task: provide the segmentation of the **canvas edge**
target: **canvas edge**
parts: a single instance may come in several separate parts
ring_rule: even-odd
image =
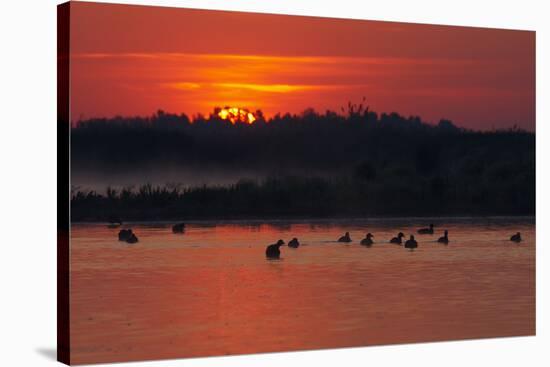
[[[69,200],[70,190],[69,164],[70,160],[70,62],[69,54],[70,45],[70,1],[57,5],[57,361],[70,365],[70,247],[69,243],[70,223],[70,204]]]

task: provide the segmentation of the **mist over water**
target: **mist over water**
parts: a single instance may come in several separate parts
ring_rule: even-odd
[[[213,170],[181,168],[175,167],[154,167],[148,166],[128,172],[96,172],[82,171],[78,170],[72,173],[72,185],[82,190],[93,190],[104,194],[107,187],[110,187],[119,189],[132,187],[136,188],[143,184],[151,184],[157,186],[171,186],[180,185],[184,187],[199,187],[205,185],[211,186],[220,185],[230,185],[235,183],[244,177],[252,179],[260,179],[265,177],[256,172],[242,171],[221,171],[216,172]]]
[[[117,189],[130,188],[136,189],[145,184],[164,187],[176,187],[189,188],[205,186],[230,186],[242,181],[255,181],[259,182],[270,177],[286,177],[290,176],[313,177],[331,177],[335,172],[330,173],[314,170],[292,168],[278,169],[245,169],[237,167],[187,167],[163,165],[147,165],[142,167],[130,170],[119,171],[115,170],[90,169],[75,167],[71,173],[71,186],[75,189],[83,191],[95,191],[104,195],[108,187]]]
[[[535,134],[518,129],[483,132],[460,129],[446,119],[433,126],[414,116],[405,117],[395,113],[379,115],[362,104],[350,104],[344,113],[306,111],[299,115],[277,115],[268,120],[259,117],[251,124],[240,122],[233,124],[212,114],[208,118],[199,116],[191,121],[186,115],[172,115],[160,111],[149,117],[94,119],[79,122],[71,130],[72,215],[75,221],[105,220],[113,214],[127,220],[217,218],[240,217],[406,215],[535,215]],[[185,192],[173,192],[174,187],[189,189]],[[109,186],[118,192],[107,192]],[[131,188],[122,194],[121,188]]]

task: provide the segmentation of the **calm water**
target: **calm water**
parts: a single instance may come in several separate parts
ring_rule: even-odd
[[[71,267],[71,322],[72,362],[80,363],[249,353],[502,336],[535,334],[535,218],[451,218],[445,219],[391,219],[369,220],[242,222],[188,222],[185,234],[173,234],[169,223],[138,223],[128,224],[139,237],[139,244],[131,245],[117,241],[118,229],[109,229],[103,224],[77,224],[72,227]],[[408,235],[432,221],[436,224],[436,235],[416,235],[420,247],[413,252],[386,242],[400,231]],[[281,260],[265,260],[265,247],[281,238],[286,241],[297,236],[302,244],[297,250],[283,246]],[[358,244],[367,231],[374,234],[375,244],[369,249]],[[435,242],[445,228],[449,230],[450,245],[446,246]],[[345,246],[334,241],[347,230],[354,242]],[[519,246],[507,239],[519,230],[524,240]]]

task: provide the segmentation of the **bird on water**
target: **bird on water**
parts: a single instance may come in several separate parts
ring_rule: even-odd
[[[430,223],[429,228],[422,228],[418,230],[418,233],[421,234],[433,234],[434,232],[434,225]]]
[[[132,244],[137,243],[138,241],[138,240],[137,236],[133,233],[131,233],[131,234],[127,240],[126,241],[127,243]]]
[[[517,243],[521,242],[522,240],[520,232],[517,232],[515,235],[511,236],[510,240]]]
[[[348,243],[352,241],[351,237],[350,236],[349,232],[346,232],[344,236],[340,237],[338,240],[338,242],[343,242]]]
[[[418,244],[413,235],[411,235],[409,241],[408,239],[405,243],[405,248],[412,249],[419,247],[418,246]]]
[[[132,230],[130,229],[123,229],[119,231],[118,236],[119,241],[125,241],[129,238],[132,233]]]
[[[368,233],[365,238],[361,240],[360,244],[366,246],[370,247],[374,243],[372,239],[374,236],[370,233]]]
[[[266,251],[266,257],[272,259],[278,259],[280,256],[280,248],[283,244],[284,246],[284,241],[280,239],[280,240],[277,241],[277,243],[267,246]]]
[[[390,241],[390,243],[397,244],[401,245],[402,243],[402,239],[404,236],[405,235],[401,232],[399,232],[397,236],[398,237],[393,237]]]
[[[288,242],[287,246],[293,248],[297,248],[301,245],[300,244],[297,238],[293,238],[292,240]]]
[[[438,243],[448,244],[449,242],[448,236],[448,232],[446,229],[444,232],[444,236],[443,236],[438,239]]]
[[[135,243],[139,242],[137,236],[133,233],[132,229],[123,229],[119,231],[118,236],[119,241],[124,241],[128,243]]]

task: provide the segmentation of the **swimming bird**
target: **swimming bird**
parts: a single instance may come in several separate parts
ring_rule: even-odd
[[[294,238],[290,241],[289,241],[287,246],[293,248],[297,248],[301,245],[300,244],[297,238]]]
[[[521,232],[517,232],[515,235],[511,236],[510,240],[517,243],[521,242],[522,240],[520,233]]]
[[[370,233],[368,233],[365,238],[361,240],[360,244],[368,247],[372,246],[373,242],[372,238],[375,237]]]
[[[127,241],[127,240],[133,233],[131,229],[123,229],[119,231],[118,236],[119,241]]]
[[[272,244],[266,247],[266,256],[267,258],[278,259],[280,256],[280,247],[285,244],[283,240],[278,240],[277,244]]]
[[[413,235],[411,235],[409,240],[406,241],[404,247],[405,245],[405,248],[413,249],[418,247],[418,244]]]
[[[390,241],[390,243],[397,244],[401,245],[402,243],[402,239],[404,236],[405,235],[401,232],[399,232],[397,236],[398,237],[393,237]]]
[[[119,231],[118,237],[119,241],[124,241],[131,244],[139,242],[137,236],[133,233],[131,229],[123,229]]]
[[[137,236],[133,233],[131,233],[129,237],[126,240],[127,243],[132,244],[137,243],[138,241],[138,240]]]
[[[434,232],[433,227],[434,229],[434,225],[432,224],[430,224],[429,228],[422,228],[418,230],[418,233],[421,234],[433,234]]]
[[[184,233],[185,229],[185,223],[179,223],[174,225],[173,224],[172,229],[173,233]]]
[[[439,243],[448,244],[449,242],[448,236],[448,232],[446,229],[444,232],[444,236],[439,238],[438,241]]]
[[[344,236],[340,237],[338,240],[338,242],[346,242],[348,243],[352,241],[352,239],[350,237],[349,232],[346,232]]]

